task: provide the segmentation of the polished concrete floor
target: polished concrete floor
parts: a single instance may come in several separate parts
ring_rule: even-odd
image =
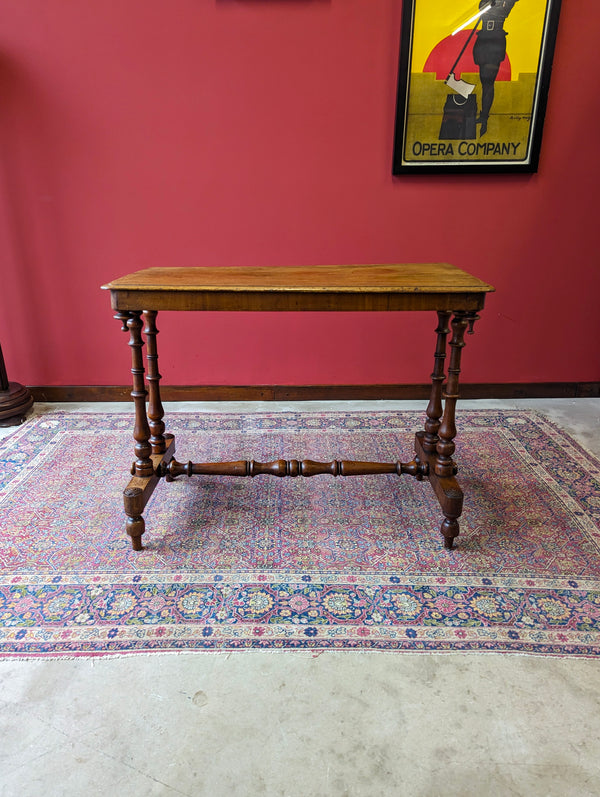
[[[325,797],[397,795],[411,797],[510,795],[572,797],[600,796],[600,661],[499,654],[410,654],[338,652],[256,652],[138,655],[126,658],[0,662],[0,796],[5,797],[68,797],[172,795]],[[600,458],[600,399],[463,402],[462,407],[535,408],[544,412]],[[395,402],[300,403],[296,404],[177,404],[168,407],[206,411],[255,411],[422,408],[421,403]],[[37,413],[57,409],[130,411],[129,405],[40,405]]]

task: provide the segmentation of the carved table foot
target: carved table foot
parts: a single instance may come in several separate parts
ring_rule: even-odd
[[[453,550],[454,539],[459,535],[459,524],[456,518],[447,515],[441,525],[441,533],[444,538],[444,548],[448,550]]]
[[[144,490],[140,487],[129,487],[124,490],[124,507],[127,515],[126,526],[126,532],[130,536],[133,550],[138,551],[143,550],[142,540],[142,536],[145,530],[145,522],[141,514],[144,508]]]
[[[130,536],[133,550],[138,551],[143,550],[142,537],[145,531],[145,522],[142,515],[145,507],[151,496],[159,480],[158,472],[171,460],[175,452],[175,445],[174,436],[167,434],[165,438],[165,453],[150,456],[155,471],[150,475],[141,477],[134,474],[123,493],[125,515],[127,515],[126,526],[126,533]]]
[[[445,517],[441,527],[441,533],[444,539],[444,547],[449,550],[453,549],[454,539],[459,535],[459,528],[458,519],[462,512],[464,494],[455,477],[457,469],[454,464],[452,474],[448,476],[440,476],[435,472],[436,452],[426,452],[423,446],[426,432],[417,432],[415,440],[415,449],[419,462],[428,463],[428,479],[440,504],[443,513]]]

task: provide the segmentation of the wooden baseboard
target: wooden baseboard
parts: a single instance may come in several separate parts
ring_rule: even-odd
[[[297,401],[320,400],[421,400],[429,397],[430,384],[393,385],[395,384],[378,385],[309,385],[289,386],[285,385],[229,386],[225,385],[203,386],[161,386],[162,401]],[[600,397],[600,382],[559,382],[551,383],[464,384],[459,388],[462,399],[518,399]],[[29,386],[35,402],[103,402],[130,401],[130,386]]]

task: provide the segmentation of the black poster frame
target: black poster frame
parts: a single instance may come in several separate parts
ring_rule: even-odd
[[[417,75],[409,73],[412,61],[415,21],[417,14],[427,14],[429,0],[403,0],[401,36],[398,76],[393,161],[393,175],[437,173],[487,173],[536,172],[538,168],[560,10],[561,0],[545,0],[545,14],[537,72],[534,76],[533,98],[529,114],[509,118],[525,120],[522,124],[528,125],[523,142],[524,156],[510,157],[522,145],[495,140],[486,133],[480,134],[482,124],[473,118],[454,133],[459,138],[440,140],[444,124],[449,115],[446,111],[455,92],[448,83],[451,71],[443,82],[447,105],[439,108],[440,132],[437,142],[434,135],[422,135],[423,141],[415,138],[416,115],[410,109],[423,100],[418,94]],[[483,33],[485,14],[473,21],[469,36],[473,41],[479,33],[478,26]],[[474,98],[482,94],[482,83],[472,90]],[[489,0],[478,5],[483,8],[504,0]],[[455,105],[463,101],[462,95],[457,95]],[[473,125],[476,121],[479,129],[473,136]],[[436,80],[438,94],[441,90],[440,81]],[[493,119],[493,105],[489,118]],[[461,138],[467,130],[468,138]],[[474,10],[478,9],[476,0]]]

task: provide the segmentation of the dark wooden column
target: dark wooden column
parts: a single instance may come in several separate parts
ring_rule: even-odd
[[[143,341],[141,333],[142,328],[141,311],[132,311],[128,313],[127,327],[130,333],[129,345],[132,353],[132,366],[131,370],[133,381],[133,389],[131,395],[134,401],[135,409],[135,423],[133,437],[136,442],[134,447],[136,458],[132,471],[133,475],[144,477],[153,475],[154,469],[151,459],[150,430],[146,413],[146,402],[147,392],[145,386],[143,357],[142,353]]]
[[[165,452],[166,446],[164,434],[165,430],[165,425],[163,421],[164,411],[161,400],[159,383],[161,378],[158,368],[157,333],[156,321],[157,311],[144,311],[143,315],[145,320],[144,333],[146,340],[147,377],[149,402],[148,403],[148,414],[150,433],[150,442],[152,454],[161,454]]]
[[[437,456],[435,471],[438,476],[447,477],[453,475],[454,463],[452,457],[455,450],[454,439],[457,433],[455,422],[455,414],[456,404],[459,397],[458,391],[462,348],[465,346],[464,337],[469,321],[465,312],[456,312],[451,323],[453,335],[449,345],[451,349],[446,389],[444,393],[444,410],[439,432],[439,437],[436,448]]]
[[[431,375],[432,384],[429,404],[426,411],[427,417],[425,424],[425,435],[422,443],[424,450],[429,453],[435,451],[438,440],[438,433],[440,426],[440,420],[443,414],[442,397],[443,383],[445,379],[446,340],[449,332],[448,325],[451,313],[446,311],[438,311],[438,325],[436,329],[437,337],[436,349],[434,357],[434,369]]]
[[[18,425],[22,423],[33,404],[33,398],[29,390],[21,384],[9,381],[7,374],[1,346],[0,347],[0,426],[4,427]]]

